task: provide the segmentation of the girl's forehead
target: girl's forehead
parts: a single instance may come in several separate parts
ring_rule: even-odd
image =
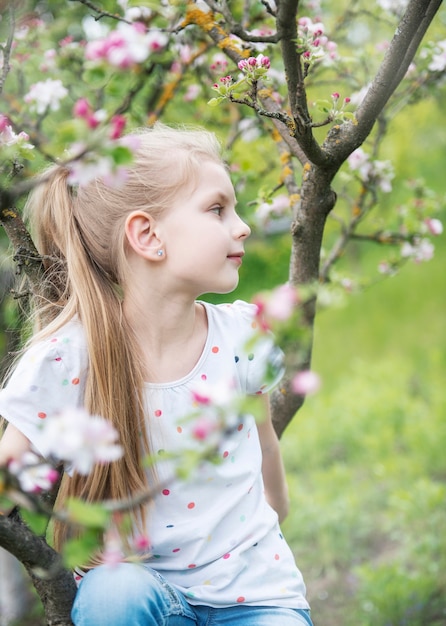
[[[227,171],[223,164],[218,163],[211,161],[205,161],[197,174],[187,187],[186,196],[200,195],[200,196],[212,198],[212,201],[217,200],[224,202],[236,202],[234,187]]]

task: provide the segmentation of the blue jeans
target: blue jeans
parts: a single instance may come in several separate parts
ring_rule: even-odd
[[[271,626],[277,624],[281,626],[312,626],[309,611],[276,607],[264,607],[238,606],[223,608],[214,608],[206,606],[192,606],[185,600],[184,596],[173,587],[160,575],[149,566],[126,563],[114,566],[104,565],[96,568],[88,573],[82,582],[76,596],[72,613],[72,621],[77,626],[211,626]]]

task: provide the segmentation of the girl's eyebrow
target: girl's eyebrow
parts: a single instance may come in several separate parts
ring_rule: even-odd
[[[215,198],[223,204],[231,203],[232,202],[236,207],[237,203],[237,199],[235,195],[236,194],[234,194],[230,196],[224,192],[218,191],[214,193],[212,197]]]

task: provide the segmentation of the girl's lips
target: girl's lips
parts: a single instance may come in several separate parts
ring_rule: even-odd
[[[243,264],[242,263],[242,259],[244,255],[244,253],[240,253],[238,254],[230,255],[229,254],[227,258],[234,261],[239,265]]]

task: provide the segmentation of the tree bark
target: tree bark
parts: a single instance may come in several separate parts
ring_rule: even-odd
[[[36,535],[25,525],[15,509],[9,516],[0,516],[0,545],[18,559],[24,565],[43,604],[48,626],[72,626],[70,615],[72,605],[76,592],[76,586],[72,573],[63,568],[61,556],[52,548],[48,545],[44,538]]]

